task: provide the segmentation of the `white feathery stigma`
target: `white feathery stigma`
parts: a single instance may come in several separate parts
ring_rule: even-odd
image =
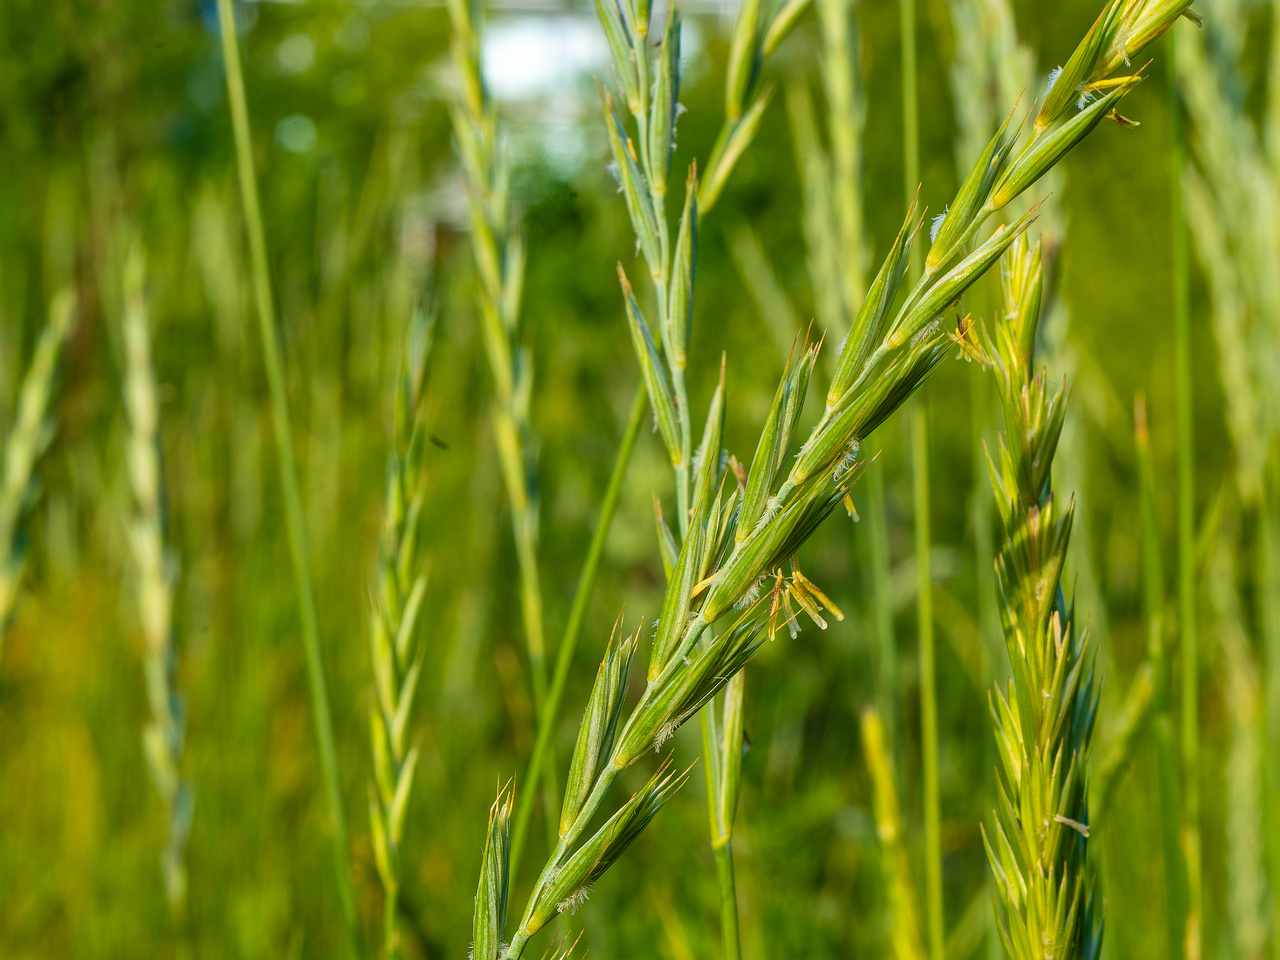
[[[937,236],[947,216],[949,209],[949,204],[943,212],[932,219],[930,230],[930,243],[936,241]]]
[[[739,611],[747,609],[758,600],[763,586],[767,578],[767,574],[759,577],[742,595],[734,604],[734,609]]]
[[[777,495],[769,497],[765,503],[763,511],[755,529],[758,530],[772,521],[779,511],[781,507],[781,503]]]
[[[679,724],[674,721],[667,721],[657,731],[654,738],[654,746],[655,752],[660,751],[663,745],[672,738]]]
[[[586,903],[590,895],[590,884],[585,884],[575,890],[564,900],[557,905],[557,909],[558,913],[574,913]]]
[[[849,447],[841,461],[837,465],[833,473],[833,479],[838,480],[846,473],[854,467],[858,460],[860,450],[859,443],[855,440]]]

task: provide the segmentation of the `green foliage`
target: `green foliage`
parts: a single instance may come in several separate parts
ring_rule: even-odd
[[[897,19],[891,4],[761,3],[752,32],[691,7],[680,8],[680,77],[656,6],[643,94],[606,62],[591,69],[610,88],[657,220],[666,218],[667,295],[661,297],[607,169],[612,157],[589,75],[557,86],[554,99],[510,99],[493,83],[485,109],[495,118],[509,173],[505,203],[525,252],[511,375],[524,355],[528,431],[519,440],[521,480],[536,504],[538,576],[548,656],[576,615],[580,638],[564,660],[563,712],[545,731],[563,779],[608,649],[613,739],[606,710],[571,801],[586,806],[608,756],[625,748],[640,757],[616,776],[570,856],[639,796],[631,810],[662,804],[574,914],[556,918],[523,951],[528,956],[717,957],[723,947],[718,859],[708,845],[707,769],[648,788],[664,757],[683,772],[700,753],[696,732],[662,728],[692,709],[750,655],[741,701],[742,743],[725,736],[723,690],[712,698],[721,761],[741,760],[731,845],[742,955],[881,956],[893,949],[874,779],[863,753],[860,709],[881,704],[900,851],[920,875],[919,659],[905,643],[882,691],[882,625],[901,638],[915,632],[907,438],[889,415],[902,393],[929,368],[939,775],[948,957],[965,960],[994,945],[988,871],[978,826],[996,804],[984,678],[1006,676],[980,632],[973,496],[989,479],[975,470],[969,367],[941,362],[959,349],[955,318],[990,316],[993,289],[978,278],[946,312],[934,344],[906,344],[866,366],[913,290],[887,295],[833,390],[836,347],[868,299],[846,295],[942,211],[1019,96],[1043,103],[1044,73],[1065,62],[1098,13],[1096,0],[1016,7],[1021,72],[1005,85],[984,81],[985,126],[969,152],[954,147],[957,121],[972,106],[949,84],[953,64],[969,50],[953,15],[958,3],[920,3],[921,179],[918,208],[904,218]],[[18,527],[27,559],[0,665],[0,953],[16,957],[169,956],[179,944],[159,862],[170,838],[169,810],[151,780],[140,731],[153,721],[125,519],[137,512],[126,460],[131,430],[121,388],[126,223],[147,248],[149,325],[166,545],[180,574],[171,581],[173,689],[183,692],[187,719],[179,770],[198,796],[184,857],[193,955],[334,957],[348,954],[313,728],[232,137],[212,5],[0,3],[0,425],[19,422],[23,382],[56,294],[72,291],[76,320],[64,339]],[[404,957],[459,956],[504,935],[473,930],[485,838],[495,836],[489,889],[523,912],[537,875],[514,862],[516,822],[527,809],[526,863],[541,868],[558,842],[569,792],[549,809],[540,787],[503,814],[511,795],[523,795],[536,732],[512,506],[494,432],[495,376],[483,316],[462,144],[456,140],[450,18],[444,9],[409,5],[249,4],[237,9],[253,149],[331,707],[338,786],[351,816],[345,858],[369,955],[381,946],[386,901],[373,824],[364,814],[376,775],[369,718],[384,711],[370,660],[406,327],[429,280],[437,315],[419,439],[402,520],[425,477],[407,598],[428,558],[415,646],[387,687],[413,710],[403,728],[404,758],[416,748],[397,846],[395,925]],[[956,249],[936,278],[1053,189],[1026,235],[1041,232],[1055,203],[1072,228],[1048,266],[1053,302],[1071,310],[1069,335],[1055,308],[1038,330],[1037,354],[1075,385],[1065,411],[1056,489],[1080,490],[1064,582],[1083,591],[1101,692],[1095,771],[1124,727],[1126,693],[1150,657],[1148,620],[1162,623],[1166,671],[1181,642],[1144,544],[1173,570],[1173,396],[1168,373],[1167,114],[1157,83],[1134,87],[1121,112],[1142,119],[1137,131],[1102,123],[1044,178]],[[1228,710],[1229,692],[1257,669],[1261,725],[1275,684],[1260,584],[1268,583],[1267,498],[1222,509],[1235,560],[1207,533],[1201,572],[1231,570],[1238,607],[1207,594],[1201,652],[1205,949],[1237,945],[1235,918],[1273,910],[1273,727],[1250,736],[1244,713]],[[1266,259],[1246,229],[1191,234],[1196,507],[1205,527],[1224,476],[1275,485],[1264,434],[1237,401],[1267,379],[1228,378],[1223,358],[1264,371],[1271,339],[1266,313],[1245,312],[1243,353],[1209,319]],[[1087,860],[1107,909],[1106,956],[1166,957],[1166,786],[1179,787],[1177,741],[1153,675],[1150,715],[1120,756]],[[1214,171],[1268,156],[1270,18],[1252,6],[1239,27],[1242,45],[1210,44],[1239,74],[1215,87],[1239,98],[1257,153],[1215,153],[1201,136],[1213,112],[1193,109],[1188,130],[1201,199],[1188,187],[1188,214],[1222,226],[1239,199],[1269,196]],[[685,369],[688,500],[679,510],[668,447],[633,401],[640,372],[616,280],[619,260],[661,363]],[[679,683],[644,697],[655,621],[686,539],[682,523],[701,539],[688,608],[704,610],[714,589],[720,620],[690,646]],[[796,408],[786,452],[762,456],[755,498],[773,513],[771,544],[729,521],[779,392],[802,375],[819,402]],[[826,334],[815,360],[785,315],[771,327],[732,258],[748,225],[773,283],[815,341]],[[1266,898],[1231,881],[1253,815],[1227,805],[1250,797],[1262,817]],[[802,212],[825,203],[824,229],[857,257],[834,258],[831,289],[810,274],[811,247]],[[1150,396],[1150,496],[1141,510],[1129,397],[1144,388]],[[724,362],[720,440],[742,463],[696,456]],[[831,477],[860,437],[857,460],[878,453],[881,510],[858,468]],[[1177,21],[1168,34],[1202,43],[1223,23],[1220,0],[1204,0],[1205,30]],[[807,478],[780,499],[829,402],[852,432],[828,422],[804,458]],[[1248,654],[1229,662],[1216,626],[1240,615]],[[488,10],[482,36],[520,36],[522,13]],[[726,121],[730,50],[743,66],[740,117]],[[806,192],[798,162],[825,159],[826,201]],[[680,117],[674,141],[647,122],[642,136],[631,102],[646,98],[647,116]],[[816,523],[846,485],[860,520]],[[733,164],[710,208],[711,151]],[[575,594],[591,542],[598,571],[593,592]],[[727,561],[758,606],[735,611]],[[843,24],[849,110],[833,75]],[[622,437],[636,437],[629,467],[611,485]],[[799,93],[809,96],[809,146],[800,146]],[[513,857],[503,878],[499,854],[508,815]],[[588,877],[619,843],[582,856]],[[839,189],[858,188],[854,233]],[[812,611],[828,625],[790,638]],[[614,496],[613,522],[596,538],[598,516]],[[701,466],[704,511],[690,524]],[[494,815],[495,785],[516,776]]]

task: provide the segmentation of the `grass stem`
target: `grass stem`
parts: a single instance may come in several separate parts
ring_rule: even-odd
[[[336,763],[332,723],[320,647],[314,594],[310,577],[308,547],[299,492],[283,364],[275,316],[264,231],[252,154],[251,137],[232,0],[218,0],[219,21],[243,210],[250,248],[254,291],[278,452],[280,479],[298,602],[324,793],[332,828],[333,862],[342,916],[354,954],[361,954],[353,890],[347,864],[346,825]]]
[[[644,385],[640,384],[633,399],[627,424],[601,505],[600,512],[577,585],[569,615],[557,654],[552,681],[539,722],[535,741],[521,789],[511,841],[510,874],[516,877],[534,806],[533,800],[543,764],[548,752],[588,603],[593,591],[613,515],[617,508],[628,464],[648,409],[648,399]],[[547,811],[549,821],[555,817],[556,811]]]
[[[884,723],[874,707],[866,707],[860,715],[860,730],[865,758],[873,789],[873,807],[877,837],[880,845],[881,869],[887,891],[891,921],[891,955],[897,960],[923,960],[925,953],[920,932],[915,889],[911,874],[910,862],[903,840],[903,831],[891,752],[886,743]]]
[[[889,544],[884,482],[884,463],[877,457],[867,468],[867,497],[868,549],[872,583],[872,613],[878,652],[878,693],[879,711],[891,759],[898,726],[898,656],[893,621],[893,606]]]
[[[901,55],[902,110],[904,139],[904,193],[907,204],[911,204],[919,179],[919,137],[917,63],[917,49],[915,0],[899,0]],[[913,254],[913,271],[922,264],[923,251],[918,244]]]
[[[921,732],[925,824],[925,903],[928,949],[931,960],[943,960],[945,941],[942,892],[935,655],[930,549],[931,538],[929,505],[928,440],[928,411],[922,397],[917,397],[913,407],[912,455],[918,595],[917,601],[919,649]]]
[[[1173,291],[1176,409],[1179,634],[1181,639],[1181,744],[1184,780],[1183,837],[1188,897],[1183,946],[1186,960],[1199,960],[1201,949],[1202,897],[1199,784],[1198,655],[1196,579],[1196,527],[1194,513],[1194,452],[1188,247],[1183,206],[1182,172],[1187,159],[1181,100],[1177,84],[1177,31],[1169,33],[1169,93],[1172,135],[1170,158],[1171,240]]]
[[[720,897],[723,950],[724,960],[740,960],[741,954],[735,877],[731,841],[727,840],[722,844],[713,846]]]
[[[1138,459],[1141,533],[1141,566],[1147,658],[1153,667],[1153,686],[1151,733],[1155,748],[1162,851],[1166,884],[1166,915],[1169,956],[1176,954],[1183,935],[1187,905],[1186,881],[1179,841],[1177,766],[1170,709],[1170,674],[1164,623],[1164,573],[1161,558],[1155,502],[1154,472],[1152,467],[1145,399],[1140,395],[1135,402],[1135,436]]]
[[[921,730],[925,826],[925,907],[928,954],[931,960],[943,960],[945,940],[941,870],[940,815],[937,768],[937,719],[931,572],[929,558],[931,538],[930,527],[927,407],[922,396],[915,399],[913,411],[912,451],[917,579],[917,612],[920,667]],[[919,131],[917,65],[917,37],[915,0],[899,0],[904,138],[904,188],[907,204],[911,204],[919,179]],[[923,245],[918,243],[912,251],[911,276],[915,282],[923,273]]]

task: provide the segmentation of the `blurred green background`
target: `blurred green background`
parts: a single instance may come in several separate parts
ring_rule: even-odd
[[[0,665],[0,954],[6,957],[155,957],[176,952],[158,861],[166,829],[139,742],[147,712],[125,527],[132,505],[125,471],[117,264],[123,224],[147,247],[171,543],[181,562],[175,613],[188,715],[185,771],[197,794],[189,854],[192,953],[209,957],[341,956],[344,952],[234,171],[229,117],[213,0],[4,0],[0,10],[0,419],[5,424],[52,292],[71,283],[82,307],[65,359],[55,441],[42,467],[27,587]],[[439,316],[430,374],[426,665],[414,723],[422,755],[403,849],[406,944],[410,956],[464,957],[487,811],[498,783],[523,770],[533,731],[510,524],[489,428],[490,381],[480,337],[461,183],[441,95],[450,29],[444,9],[418,3],[311,1],[240,6],[249,105],[286,358],[359,907],[372,932],[382,903],[368,835],[367,621],[400,333],[418,296],[431,298]],[[607,55],[590,9],[532,4],[488,11],[486,57],[508,139],[529,250],[524,307],[536,369],[533,402],[547,636],[559,637],[637,378],[613,267],[635,253],[624,206],[610,178],[593,73],[607,79]],[[1057,483],[1080,504],[1068,578],[1096,643],[1103,698],[1096,742],[1104,748],[1143,650],[1132,396],[1147,392],[1167,571],[1175,569],[1168,111],[1161,55],[1125,110],[1141,127],[1103,126],[1065,162],[1067,237],[1057,275],[1063,302],[1050,360],[1075,383]],[[883,956],[887,918],[856,717],[875,692],[865,550],[857,527],[839,513],[806,550],[806,567],[850,615],[841,623],[768,646],[748,672],[748,752],[736,843],[746,957]],[[949,362],[930,383],[945,889],[949,927],[978,931],[947,960],[994,954],[980,825],[993,806],[993,753],[986,705],[987,643],[982,634],[970,505],[977,485],[970,367]],[[690,381],[697,409],[709,398],[721,350],[728,353],[727,447],[747,457],[783,361],[731,255],[732,238],[749,223],[802,318],[812,316],[794,146],[780,96],[701,236]],[[577,922],[592,957],[718,957],[718,905],[698,775],[595,890]],[[1141,744],[1092,845],[1111,957],[1166,957],[1153,756]],[[652,619],[662,588],[650,498],[670,489],[662,444],[646,430],[635,453],[573,672],[557,744],[563,765],[608,630],[620,608]],[[897,5],[881,0],[855,4],[865,62],[867,229],[877,256],[896,232],[903,210]],[[918,855],[921,832],[910,477],[903,417],[882,428],[901,667],[899,759],[909,842]],[[954,42],[947,2],[920,5],[923,202],[937,212],[956,189],[955,124],[948,74]],[[1232,957],[1221,782],[1229,729],[1212,631],[1204,647],[1206,954]],[[687,9],[685,106],[674,169],[708,154],[721,120],[723,66],[732,7]],[[1193,274],[1197,509],[1209,516],[1233,463],[1206,293]],[[1021,40],[1037,52],[1040,75],[1065,58],[1097,12],[1094,0],[1015,4]],[[815,78],[817,32],[810,15],[767,67],[771,79]],[[1267,82],[1267,46],[1257,38],[1244,59],[1245,102],[1259,104]],[[697,731],[681,731],[675,753],[687,764],[698,753]],[[1254,6],[1250,37],[1266,37],[1270,8]],[[542,846],[536,820],[528,864]]]

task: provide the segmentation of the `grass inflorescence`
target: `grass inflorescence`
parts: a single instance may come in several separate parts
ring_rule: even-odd
[[[401,871],[401,843],[419,755],[417,746],[409,747],[412,713],[421,678],[423,655],[420,649],[421,617],[427,582],[422,540],[421,515],[426,496],[424,411],[427,368],[436,317],[426,303],[419,303],[406,327],[394,398],[393,441],[387,462],[386,489],[375,586],[370,603],[370,645],[374,693],[370,709],[370,731],[374,777],[369,800],[371,838],[376,868],[384,890],[383,927],[384,955],[396,957],[401,951],[397,913]]]
[[[696,175],[691,169],[672,269],[651,196],[641,189],[641,166],[660,162],[665,136],[637,148],[607,96],[605,100],[611,147],[629,209],[657,290],[663,354],[626,279],[621,277],[632,338],[661,435],[676,472],[680,539],[659,520],[667,587],[649,647],[644,689],[637,704],[626,710],[626,676],[647,630],[615,627],[582,721],[562,807],[558,840],[534,885],[508,946],[503,950],[501,925],[482,957],[519,957],[532,937],[560,912],[577,905],[683,781],[665,765],[593,834],[586,834],[618,775],[652,750],[660,751],[676,729],[718,694],[769,637],[798,631],[801,612],[823,627],[823,594],[799,569],[796,553],[832,511],[849,498],[849,487],[861,475],[860,442],[902,405],[955,346],[972,355],[983,355],[972,324],[962,319],[955,333],[941,322],[952,306],[1026,232],[1031,213],[967,249],[986,217],[1013,200],[1072,148],[1138,80],[1133,75],[1111,85],[1112,92],[1073,116],[1065,109],[1018,151],[1018,130],[1002,126],[962,185],[929,250],[923,274],[893,310],[923,219],[912,206],[835,359],[824,409],[793,457],[801,410],[821,343],[798,342],[787,364],[748,468],[738,466],[723,448],[726,385],[723,373],[704,420],[696,457],[692,452],[688,406],[672,375],[683,372],[693,281]],[[478,903],[506,903],[508,867],[502,857],[495,867],[486,866]],[[673,12],[659,49],[669,56]],[[487,865],[502,846],[490,842]],[[610,39],[624,35],[618,18]],[[659,74],[653,89],[670,88]]]
[[[1033,348],[1041,307],[1041,250],[1021,240],[1010,251],[1004,273],[1004,305],[988,344],[1005,412],[1005,432],[990,468],[1003,532],[995,567],[1002,619],[1013,675],[1006,694],[998,685],[991,702],[999,758],[998,805],[992,832],[984,834],[997,892],[1001,938],[1009,960],[1044,956],[1096,958],[1102,944],[1086,853],[1090,831],[1087,798],[1088,752],[1098,700],[1086,636],[1063,592],[1061,578],[1075,510],[1054,497],[1049,478],[1065,416],[1067,385],[1051,386],[1046,372],[1034,372]]]
[[[166,814],[167,840],[161,859],[166,897],[180,922],[186,909],[187,887],[185,851],[195,805],[194,787],[180,772],[186,733],[186,705],[176,686],[176,647],[172,621],[177,563],[165,540],[166,518],[161,467],[159,409],[156,380],[151,358],[151,339],[145,287],[145,267],[141,248],[135,244],[126,256],[124,282],[123,341],[125,357],[125,398],[130,427],[127,462],[136,511],[130,526],[130,544],[136,569],[135,588],[143,637],[146,688],[151,717],[143,731],[143,744],[149,772]]]
[[[23,379],[14,420],[9,430],[4,449],[3,477],[0,481],[0,652],[15,610],[26,562],[26,540],[23,522],[28,515],[39,490],[35,473],[36,465],[52,439],[53,427],[49,409],[55,394],[61,352],[75,318],[76,303],[73,291],[65,290],[55,296],[50,305],[47,323],[42,330],[35,353]]]

